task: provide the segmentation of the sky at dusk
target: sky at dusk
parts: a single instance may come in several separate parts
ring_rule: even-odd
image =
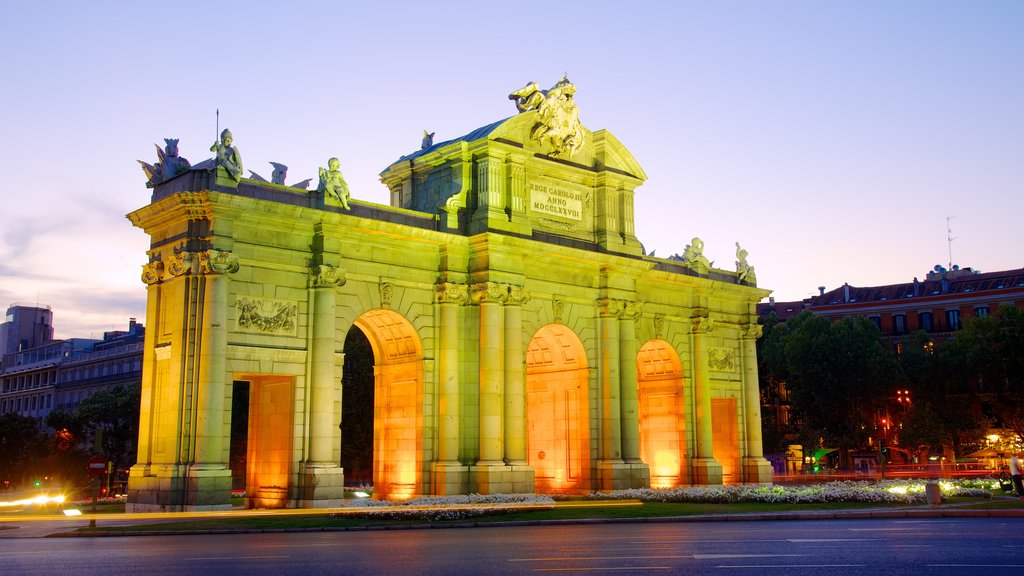
[[[0,304],[51,305],[58,337],[100,337],[104,330],[126,329],[129,317],[144,318],[146,292],[140,278],[149,238],[124,217],[150,201],[138,160],[156,162],[155,143],[178,137],[181,155],[195,164],[210,156],[219,108],[221,128],[231,128],[246,168],[270,179],[272,160],[289,166],[288,183],[313,177],[335,155],[356,199],[387,204],[389,197],[377,174],[401,156],[418,149],[423,129],[436,132],[435,141],[449,140],[516,113],[507,95],[532,80],[546,89],[568,72],[585,127],[610,131],[631,151],[649,178],[636,195],[636,232],[647,251],[668,257],[699,236],[715,266],[733,271],[736,240],[748,250],[761,287],[772,289],[777,300],[797,300],[847,282],[858,287],[908,281],[949,260],[946,217],[952,222],[952,262],[987,272],[1024,267],[1024,1],[926,1],[516,2],[98,2],[2,2],[0,156],[4,215],[0,220]]]

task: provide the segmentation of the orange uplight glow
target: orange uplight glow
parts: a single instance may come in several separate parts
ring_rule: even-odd
[[[374,499],[407,500],[421,493],[422,443],[422,393],[423,353],[419,338],[411,324],[395,312],[388,310],[375,310],[360,317],[355,323],[370,341],[375,360],[374,417]]]
[[[589,438],[586,355],[578,337],[564,325],[547,325],[537,332],[528,347],[526,384],[527,396],[527,440],[528,462],[535,470],[535,490],[540,493],[568,493],[586,490],[589,485]]]
[[[655,488],[672,488],[683,484],[682,464],[684,460],[685,432],[682,402],[682,366],[677,354],[664,340],[651,340],[640,349],[637,359],[639,406],[640,442],[641,459],[651,467],[651,486]]]

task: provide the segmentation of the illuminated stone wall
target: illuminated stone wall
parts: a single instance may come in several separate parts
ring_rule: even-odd
[[[344,343],[349,330],[360,329],[372,345],[375,363],[373,469],[376,497],[398,499],[426,493],[579,492],[635,487],[770,481],[770,468],[762,456],[754,342],[759,334],[754,306],[768,292],[740,281],[737,273],[644,255],[633,231],[633,192],[647,178],[627,150],[610,133],[584,131],[585,142],[571,158],[557,158],[530,137],[537,111],[529,112],[405,157],[381,173],[395,206],[381,206],[352,199],[350,211],[314,192],[243,179],[236,186],[204,170],[193,170],[156,186],[151,203],[128,216],[152,238],[142,276],[148,293],[139,454],[129,481],[129,510],[213,509],[230,506],[231,382],[250,382],[247,499],[250,506],[333,506],[342,499],[345,476],[340,461]]]

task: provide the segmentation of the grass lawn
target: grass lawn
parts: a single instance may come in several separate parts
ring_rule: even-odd
[[[822,511],[875,509],[882,505],[867,503],[783,504],[748,503],[720,504],[667,503],[650,502],[639,505],[615,506],[602,506],[603,502],[595,502],[595,506],[581,506],[576,501],[573,506],[478,516],[457,520],[384,519],[350,516],[333,517],[325,513],[305,515],[269,516],[245,516],[116,527],[103,527],[101,518],[97,530],[133,532],[148,531],[299,529],[394,526],[426,524],[445,525],[511,521],[550,520],[570,520],[613,518],[633,518],[782,512],[787,511]],[[1024,503],[1016,501],[994,502],[987,499],[953,498],[950,503],[969,504],[976,502],[982,507],[1006,508]],[[94,529],[83,528],[78,531],[88,532]]]

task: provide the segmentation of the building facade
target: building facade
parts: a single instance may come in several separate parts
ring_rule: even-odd
[[[129,510],[227,508],[234,465],[243,476],[251,506],[337,506],[345,483],[344,453],[363,436],[376,498],[401,499],[423,494],[578,492],[635,487],[770,481],[771,471],[761,452],[755,341],[759,334],[755,306],[768,292],[757,288],[744,251],[737,272],[711,268],[696,238],[680,261],[645,256],[633,228],[634,190],[647,178],[629,152],[607,131],[592,132],[577,122],[571,84],[564,79],[545,95],[519,95],[520,114],[437,145],[426,138],[422,149],[399,159],[380,175],[392,195],[391,207],[349,199],[333,160],[322,171],[322,186],[315,192],[235,176],[236,148],[154,186],[151,203],[128,216],[152,238],[142,276],[148,295],[138,462],[129,475]],[[352,338],[368,339],[372,365],[362,401],[348,387],[359,359]],[[372,434],[349,427],[342,404],[359,401],[358,413],[372,414]]]
[[[921,282],[916,277],[910,282],[870,287],[857,287],[847,284],[827,292],[821,287],[819,295],[796,302],[769,302],[758,305],[758,314],[765,318],[773,314],[781,321],[806,311],[829,318],[864,317],[874,322],[886,336],[898,338],[922,329],[938,341],[954,336],[968,318],[986,316],[996,312],[1001,305],[1024,307],[1024,269],[1018,269],[985,273],[955,266],[949,270],[937,265]]]
[[[14,413],[35,418],[42,422],[51,411],[59,409],[73,414],[79,402],[95,392],[120,386],[140,385],[142,369],[142,346],[145,328],[131,319],[127,331],[113,331],[105,333],[102,340],[74,338],[61,340],[54,340],[3,355],[0,367],[0,413]],[[52,336],[52,324],[48,332]]]

